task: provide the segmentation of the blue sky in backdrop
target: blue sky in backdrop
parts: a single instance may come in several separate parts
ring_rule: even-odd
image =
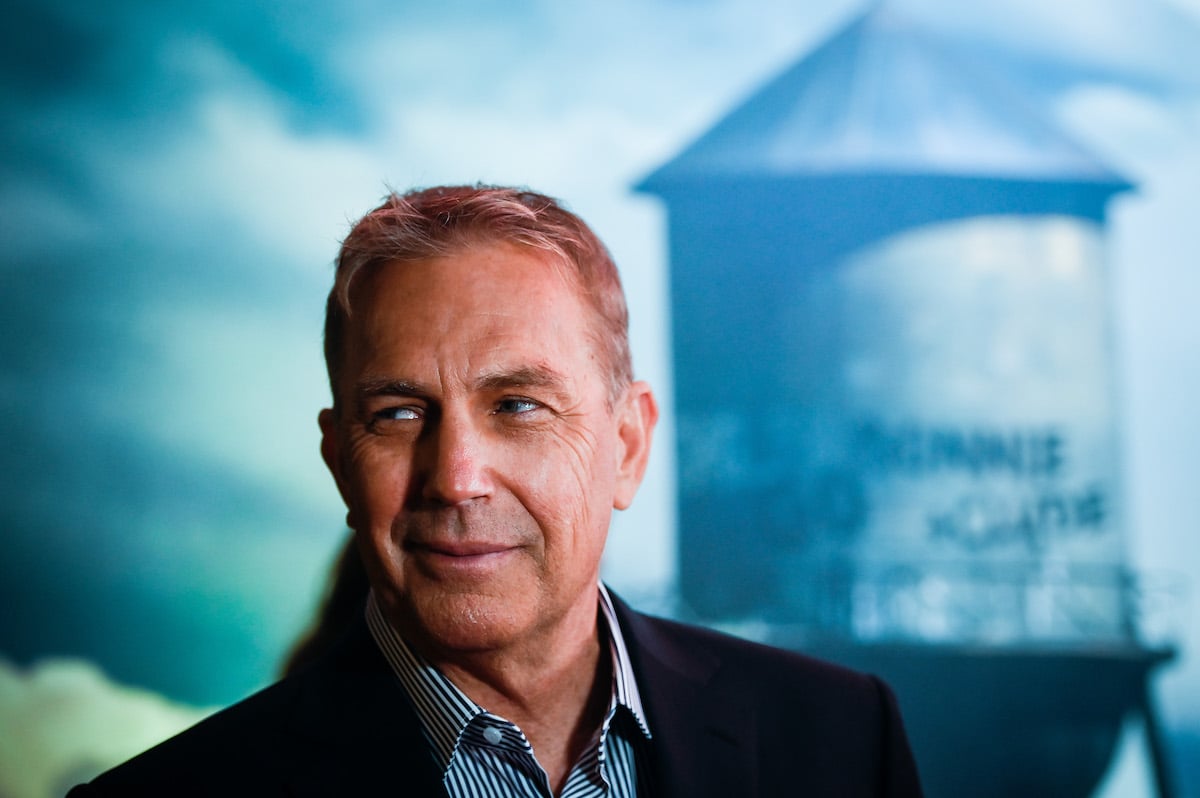
[[[283,648],[306,620],[343,529],[344,511],[317,455],[316,411],[327,401],[319,346],[321,314],[334,252],[348,225],[391,187],[474,181],[524,184],[563,198],[598,230],[617,258],[630,296],[635,366],[670,405],[664,208],[630,189],[749,94],[866,7],[859,1],[610,0],[603,3],[360,3],[8,2],[0,37],[0,423],[3,435],[0,523],[0,655],[23,665],[46,655],[92,656],[114,677],[196,704],[226,703],[269,680]],[[1190,654],[1159,681],[1168,725],[1200,740],[1200,416],[1200,65],[1200,0],[897,0],[889,6],[966,47],[1021,88],[1030,101],[1140,188],[1114,201],[1109,232],[1132,558],[1137,567],[1190,585],[1191,599],[1175,603],[1174,628]],[[673,422],[668,412],[643,494],[615,525],[605,566],[611,582],[635,598],[660,600],[674,579]]]

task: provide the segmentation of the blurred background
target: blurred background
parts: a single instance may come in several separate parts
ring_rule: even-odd
[[[523,184],[565,199],[610,245],[630,295],[635,371],[656,386],[665,414],[649,475],[635,506],[615,520],[604,576],[636,605],[868,665],[898,683],[923,770],[943,773],[946,702],[926,675],[982,695],[953,729],[976,752],[1006,746],[998,728],[1041,745],[1022,760],[1070,764],[1083,748],[1092,771],[1077,795],[1200,795],[1200,551],[1196,453],[1200,451],[1200,268],[1200,2],[1185,0],[706,2],[525,3],[517,10],[478,2],[242,4],[7,2],[0,38],[0,426],[0,795],[49,797],[267,683],[314,611],[344,532],[344,511],[317,455],[316,412],[328,402],[319,347],[322,310],[339,238],[388,188],[475,181]],[[1030,734],[1046,718],[1008,710],[1025,702],[1088,727]],[[713,530],[687,515],[714,484]],[[1029,764],[1027,785],[1056,777]],[[1063,683],[1092,686],[1063,702]],[[738,562],[727,541],[750,540]],[[1034,680],[1045,692],[1003,690]]]

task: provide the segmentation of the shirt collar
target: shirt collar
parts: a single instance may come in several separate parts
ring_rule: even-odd
[[[377,645],[411,699],[419,719],[443,770],[448,767],[465,730],[477,716],[488,713],[467,696],[434,666],[409,647],[384,616],[372,590],[368,597],[365,614],[368,627]],[[609,708],[603,726],[602,734],[606,733],[617,710],[623,707],[632,715],[640,731],[647,739],[651,738],[627,648],[608,592],[604,584],[598,584],[600,617],[607,626],[610,654],[612,658],[613,688]]]
[[[631,712],[643,735],[649,740],[652,735],[645,721],[645,715],[637,683],[625,641],[607,588],[601,582],[599,586],[599,603],[602,617],[607,624],[612,660],[612,670],[614,675],[613,698],[609,709],[614,710],[618,707],[624,707]],[[609,714],[610,720],[612,715],[611,710]]]

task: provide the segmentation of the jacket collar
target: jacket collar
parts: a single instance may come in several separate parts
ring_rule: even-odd
[[[757,773],[753,753],[756,749],[754,708],[726,690],[712,689],[722,675],[723,663],[710,649],[699,647],[693,634],[685,634],[679,625],[635,613],[614,594],[613,601],[628,646],[654,740],[654,764],[659,798],[716,798],[733,795],[756,794]]]

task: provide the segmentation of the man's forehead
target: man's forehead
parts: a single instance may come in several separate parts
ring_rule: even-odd
[[[431,275],[454,271],[454,266],[468,262],[482,279],[484,271],[478,267],[482,262],[492,259],[503,260],[509,266],[520,266],[489,274],[492,278],[502,282],[522,283],[532,281],[542,281],[567,287],[578,293],[581,289],[581,279],[577,269],[561,253],[505,239],[469,239],[448,245],[445,249],[423,256],[379,260],[363,267],[355,276],[349,287],[351,306],[369,300],[374,291],[371,287],[399,272],[424,272]]]
[[[354,311],[348,320],[344,349],[350,388],[359,395],[385,392],[444,393],[453,385],[455,390],[529,386],[547,390],[582,389],[580,381],[605,380],[597,347],[594,312],[576,285],[568,282],[552,254],[496,243],[430,259],[382,263],[355,286]]]

